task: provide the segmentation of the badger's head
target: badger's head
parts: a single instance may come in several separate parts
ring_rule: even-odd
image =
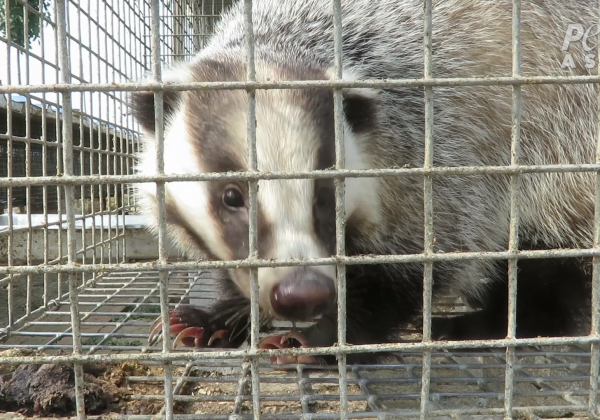
[[[245,90],[165,91],[164,170],[165,174],[186,174],[248,170],[247,127],[248,99]],[[256,94],[256,145],[259,171],[305,171],[330,168],[335,165],[333,93],[331,89],[299,89],[295,90],[259,90]],[[335,191],[333,179],[259,180],[258,185],[258,238],[259,258],[272,259],[319,258],[335,255]],[[248,257],[249,215],[248,182],[223,180],[206,182],[178,182],[165,184],[166,217],[170,236],[192,257],[213,260],[236,260]],[[311,320],[333,306],[336,299],[336,266],[264,268],[258,268],[260,308],[273,316],[294,321]],[[346,168],[370,168],[360,143],[365,134],[374,129],[376,94],[363,90],[349,90],[344,95]],[[167,72],[164,81],[245,81],[245,66],[240,63],[208,61],[198,61]],[[377,223],[378,207],[377,179],[372,178],[346,179],[346,216],[356,222]],[[142,174],[156,174],[154,94],[146,92],[133,94],[133,111],[144,132],[144,143],[138,167]],[[328,71],[276,67],[257,63],[258,80],[327,79]],[[142,210],[156,216],[156,187],[152,182],[138,185]],[[249,269],[233,269],[228,274],[243,293],[250,296]]]

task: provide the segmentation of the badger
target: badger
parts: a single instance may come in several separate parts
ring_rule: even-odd
[[[246,90],[212,90],[164,91],[164,174],[191,174],[245,171],[250,168],[247,143],[248,97]],[[425,106],[423,86],[343,88],[343,137],[346,170],[424,167]],[[342,0],[342,79],[347,81],[422,78],[424,74],[424,13],[422,0]],[[335,78],[333,11],[331,0],[253,0],[252,12],[256,81],[327,81]],[[262,172],[326,170],[335,167],[334,95],[331,87],[316,84],[307,88],[256,90],[256,135],[257,169]],[[513,86],[496,84],[487,86],[434,86],[433,91],[433,166],[449,167],[505,166],[511,164]],[[344,178],[345,255],[403,255],[424,253],[424,174],[407,171],[400,175]],[[249,189],[247,181],[215,180],[165,183],[166,222],[170,239],[193,260],[240,260],[249,256]],[[594,163],[598,133],[598,87],[590,83],[521,85],[520,165]],[[335,182],[332,178],[262,180],[258,181],[258,257],[264,259],[311,259],[335,256]],[[438,78],[512,76],[512,4],[508,1],[470,0],[435,0],[432,17],[432,76]],[[433,253],[508,251],[511,211],[511,173],[455,173],[433,176]],[[518,247],[521,251],[593,247],[595,173],[521,173],[519,188]],[[592,259],[544,257],[518,260],[517,337],[587,335],[590,330]],[[337,343],[337,266],[258,267],[261,326],[276,318],[310,325],[289,334],[269,336],[259,343],[261,348],[324,347]],[[351,265],[346,266],[347,342],[354,345],[395,342],[399,328],[419,318],[423,307],[424,264],[420,262]],[[524,0],[521,13],[521,72],[523,76],[592,75],[598,5],[585,0]],[[433,294],[456,292],[473,310],[457,317],[433,318],[432,333],[435,340],[493,339],[507,337],[508,299],[508,261],[490,259],[452,259],[433,263]],[[249,268],[222,269],[218,277],[220,296],[209,309],[182,305],[171,312],[169,323],[177,343],[196,348],[238,348],[249,337],[251,280]],[[224,13],[208,44],[190,61],[177,64],[163,73],[164,82],[222,82],[247,80],[244,7],[240,1]],[[153,92],[132,93],[132,110],[144,133],[137,169],[143,175],[157,175],[154,100]],[[155,183],[138,184],[140,206],[156,231],[158,211]],[[275,363],[329,363],[330,358],[313,356],[274,358]],[[349,363],[372,361],[373,354],[350,354]],[[162,334],[160,317],[151,328],[151,343]]]

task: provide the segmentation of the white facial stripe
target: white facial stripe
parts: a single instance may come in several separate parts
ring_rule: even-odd
[[[363,217],[367,217],[372,223],[376,224],[380,222],[381,213],[380,209],[379,188],[379,178],[373,177],[362,177],[358,178],[345,178],[345,209],[347,218],[353,214],[357,209],[361,209]],[[372,169],[372,166],[368,164],[358,143],[361,139],[353,134],[350,128],[345,123],[345,167],[352,170],[363,169]],[[368,141],[368,138],[363,140]]]
[[[269,220],[270,225],[273,236],[275,248],[279,250],[279,246],[294,246],[293,242],[304,243],[303,248],[307,248],[308,242],[314,242],[312,205],[313,199],[313,180],[269,180],[259,182],[259,201],[261,209]],[[306,255],[295,255],[300,258]]]
[[[320,142],[313,123],[308,119],[303,109],[290,103],[283,93],[269,93],[256,105],[264,104],[257,108],[259,122],[257,128],[257,149],[259,170],[268,171],[305,171],[315,169]],[[271,258],[300,258],[324,256],[323,252],[314,232],[313,212],[314,180],[295,180],[273,180],[259,181],[258,201],[262,212],[268,220],[273,238]]]

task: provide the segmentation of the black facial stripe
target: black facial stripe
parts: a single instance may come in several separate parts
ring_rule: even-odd
[[[246,258],[248,254],[248,223],[242,219],[240,212],[232,211],[223,205],[222,199],[222,195],[229,183],[227,182],[214,181],[208,183],[207,188],[209,196],[209,212],[219,223],[221,236],[227,246],[232,252],[234,259],[242,258]],[[247,185],[242,182],[236,184],[242,192],[245,197],[247,197]]]
[[[219,222],[221,228],[220,233],[223,240],[227,246],[232,252],[234,259],[243,259],[248,257],[249,253],[249,226],[247,220],[245,220],[243,211],[233,211],[229,209],[223,204],[222,197],[230,182],[213,181],[208,183],[209,205],[209,210]],[[258,232],[259,258],[265,254],[271,243],[271,227],[260,207],[259,202],[258,213]],[[234,184],[241,190],[245,198],[247,206],[248,194],[248,183],[240,182]]]
[[[195,136],[195,149],[206,172],[231,172],[247,170],[247,166],[244,158],[247,154],[247,147],[240,147],[239,139],[231,141],[228,129],[230,124],[236,124],[232,119],[232,111],[238,109],[245,110],[245,92],[237,91],[196,91],[188,93],[186,113],[185,117],[191,133]],[[249,229],[244,210],[232,211],[223,204],[223,194],[229,184],[234,184],[243,192],[247,206],[248,194],[248,184],[244,182],[214,181],[207,183],[209,211],[219,226],[219,234],[232,254],[233,259],[243,259],[248,257]],[[244,63],[225,65],[217,62],[209,61],[195,67],[194,78],[199,81],[222,81],[245,80]],[[264,253],[265,240],[269,235],[269,226],[259,207],[259,253]]]
[[[200,157],[206,172],[215,172],[220,173],[232,171],[241,171],[246,169],[244,163],[237,158],[246,155],[246,147],[242,150],[237,149],[238,142],[233,143],[226,141],[230,135],[226,129],[227,125],[218,121],[209,121],[197,115],[210,115],[213,113],[227,113],[232,107],[232,98],[227,98],[223,97],[219,98],[224,104],[213,101],[215,109],[210,112],[205,106],[204,101],[209,99],[203,97],[206,95],[200,95],[189,102],[186,116],[192,135],[198,137],[194,139],[195,151]]]
[[[330,254],[334,254],[336,242],[335,233],[335,191],[333,179],[318,179],[314,181],[315,193],[315,198],[313,206],[313,219],[315,232],[320,241]]]
[[[246,93],[242,91],[191,91],[185,92],[185,101],[186,107],[185,114],[186,124],[189,128],[189,133],[193,133],[195,149],[207,172],[217,172],[240,171],[246,169],[244,162],[239,162],[239,157],[248,155],[246,149],[239,150],[237,142],[232,143],[227,141],[229,135],[227,128],[235,121],[231,121],[231,111],[239,108],[245,98]],[[245,80],[245,65],[241,63],[230,63],[226,64],[211,60],[205,60],[191,67],[193,81],[204,82],[233,81]]]

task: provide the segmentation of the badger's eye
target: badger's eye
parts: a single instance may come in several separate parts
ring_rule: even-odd
[[[223,204],[227,207],[232,210],[238,210],[245,205],[244,197],[240,189],[234,186],[229,186],[223,194],[222,198]]]

